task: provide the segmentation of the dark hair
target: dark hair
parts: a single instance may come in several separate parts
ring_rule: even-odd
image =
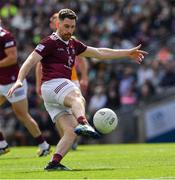
[[[66,18],[70,19],[74,19],[77,20],[77,17],[75,12],[70,9],[61,9],[58,13],[58,17],[60,20],[64,20]]]
[[[50,22],[57,18],[58,18],[58,13],[54,13],[50,18]]]

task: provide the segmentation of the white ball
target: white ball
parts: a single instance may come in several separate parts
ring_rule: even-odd
[[[97,130],[98,131],[103,134],[107,134],[113,131],[117,126],[118,122],[118,118],[115,112],[112,110],[108,108],[103,108],[99,110],[98,110],[95,114],[93,118],[93,123],[95,127]]]

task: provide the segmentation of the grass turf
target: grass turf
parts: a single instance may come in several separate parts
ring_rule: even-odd
[[[77,151],[70,151],[61,163],[73,169],[70,171],[56,171],[48,172],[43,170],[44,167],[50,159],[50,156],[40,158],[36,156],[36,147],[13,147],[10,152],[4,155],[0,156],[0,179],[146,179],[150,178],[163,179],[175,179],[175,144],[137,144],[115,145],[83,145],[79,146]],[[52,147],[52,148],[54,152],[54,147]]]

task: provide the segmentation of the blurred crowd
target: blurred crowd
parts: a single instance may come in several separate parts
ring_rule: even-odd
[[[85,96],[87,103],[87,114],[91,120],[95,111],[103,107],[108,107],[114,110],[119,110],[124,112],[131,111],[133,107],[151,102],[156,95],[162,93],[166,89],[175,86],[175,0],[80,0],[52,0],[48,1],[40,0],[6,0],[0,2],[0,14],[4,26],[11,31],[16,38],[17,42],[19,60],[19,64],[22,64],[26,58],[40,40],[51,33],[49,26],[49,19],[52,14],[59,11],[62,8],[70,8],[76,12],[78,16],[77,28],[75,33],[76,37],[88,45],[98,47],[123,48],[130,48],[141,43],[143,49],[149,52],[149,54],[142,65],[138,65],[133,63],[127,59],[100,61],[93,59],[89,59],[89,86]],[[43,106],[42,100],[36,95],[34,69],[28,77],[28,86],[29,90],[28,94],[30,111],[33,116],[37,119],[40,126],[50,143],[55,143],[55,128]],[[8,104],[6,104],[0,110],[0,123],[11,143],[15,145],[19,145],[32,144],[28,135],[24,128],[18,122],[12,113]]]

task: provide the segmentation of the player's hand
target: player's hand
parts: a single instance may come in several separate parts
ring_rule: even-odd
[[[18,79],[15,83],[10,89],[7,94],[8,97],[11,97],[14,92],[17,88],[22,87],[23,83],[19,80]]]
[[[144,56],[144,55],[148,54],[146,51],[140,50],[141,46],[141,44],[139,45],[138,46],[128,50],[129,52],[128,57],[129,55],[129,58],[133,59],[136,63],[141,64],[142,60],[143,62]]]

